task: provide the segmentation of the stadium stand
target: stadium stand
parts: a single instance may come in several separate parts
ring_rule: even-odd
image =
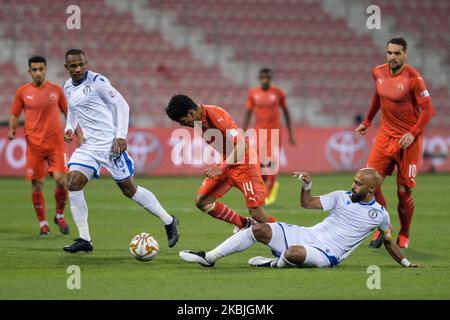
[[[220,48],[230,48],[233,52],[233,60],[245,63],[255,63],[273,68],[277,78],[290,82],[289,94],[293,96],[319,99],[321,113],[336,120],[333,124],[352,124],[353,115],[366,113],[373,87],[370,71],[372,67],[384,61],[382,49],[365,35],[359,34],[349,28],[345,18],[334,18],[321,8],[321,0],[245,0],[216,1],[194,0],[144,0],[147,7],[153,10],[162,10],[176,15],[176,24],[200,30],[206,35],[207,42]],[[61,84],[68,76],[60,66],[65,50],[74,47],[84,48],[93,70],[105,74],[123,94],[132,106],[132,124],[139,126],[169,125],[168,121],[162,111],[170,96],[179,92],[187,93],[199,101],[223,106],[239,119],[245,100],[248,84],[238,83],[224,73],[220,66],[207,64],[193,56],[189,48],[176,46],[165,38],[160,30],[147,30],[134,20],[131,12],[118,12],[106,1],[76,1],[82,9],[82,29],[68,31],[65,24],[68,1],[32,0],[20,1],[0,0],[0,40],[27,42],[30,52],[47,56],[52,63],[50,67],[57,70],[51,80]],[[437,50],[450,52],[449,23],[450,7],[445,0],[438,0],[426,5],[426,11],[435,15],[431,23],[422,17],[424,8],[418,6],[419,0],[389,2],[389,14],[399,17],[401,26],[424,34],[422,40]],[[7,120],[15,87],[27,80],[25,61],[17,61],[17,55],[0,61],[1,74],[0,81],[0,120]],[[433,99],[440,116],[434,119],[433,124],[450,124],[449,90],[446,86],[435,87],[428,81]],[[441,31],[422,33],[422,24],[427,24],[427,30]]]

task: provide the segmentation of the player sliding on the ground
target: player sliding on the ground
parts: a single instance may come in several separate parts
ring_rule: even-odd
[[[251,226],[252,220],[240,215],[217,200],[229,191],[233,186],[237,188],[245,195],[246,204],[252,218],[259,222],[276,222],[274,218],[266,214],[263,208],[266,196],[264,183],[261,176],[259,159],[256,155],[256,151],[251,148],[229,114],[220,107],[209,105],[198,105],[187,96],[183,95],[174,95],[166,108],[166,112],[170,119],[188,127],[194,127],[195,123],[201,125],[202,135],[206,142],[222,154],[223,164],[208,168],[205,172],[206,177],[197,193],[196,205],[199,209],[215,218],[234,224],[239,229]],[[220,138],[208,135],[220,134]]]
[[[374,194],[382,180],[377,171],[371,168],[364,168],[356,173],[351,191],[336,191],[320,196],[311,196],[312,180],[307,172],[298,173],[303,183],[300,200],[302,207],[309,209],[320,209],[330,212],[329,216],[321,222],[311,227],[304,227],[283,223],[258,223],[249,228],[236,233],[214,249],[208,252],[180,251],[180,257],[187,262],[198,263],[207,267],[212,267],[218,259],[234,253],[244,251],[257,242],[267,245],[274,251],[280,254],[279,259],[259,257],[255,257],[249,260],[250,266],[265,267],[333,267],[337,265],[350,255],[369,234],[374,228],[378,228],[383,234],[383,241],[387,250],[394,259],[404,267],[418,267],[411,263],[404,257],[396,243],[392,240],[389,215],[383,207],[375,201]]]
[[[120,93],[114,89],[108,80],[103,76],[88,70],[87,63],[84,52],[78,49],[72,49],[67,52],[65,58],[65,66],[72,78],[67,80],[64,86],[64,90],[68,103],[68,113],[65,131],[65,141],[71,141],[74,130],[79,123],[84,135],[84,142],[72,155],[68,164],[69,168],[68,184],[70,204],[72,215],[79,232],[79,238],[71,245],[65,246],[64,250],[69,252],[88,251],[93,250],[88,224],[88,208],[82,191],[90,179],[99,176],[102,167],[107,169],[125,196],[133,200],[145,209],[159,218],[164,223],[168,239],[169,247],[173,247],[178,240],[178,219],[174,216],[169,215],[160,204],[152,192],[135,184],[133,177],[134,173],[133,161],[126,151],[127,147],[126,137],[128,132],[129,118],[129,106]]]
[[[399,232],[397,242],[401,248],[409,248],[409,231],[414,209],[414,201],[412,197],[412,190],[416,185],[416,177],[421,163],[423,132],[433,115],[433,106],[423,78],[417,70],[406,64],[407,54],[407,42],[402,38],[395,38],[388,41],[386,55],[387,63],[373,68],[372,75],[376,86],[367,117],[354,131],[362,135],[366,134],[371,123],[377,113],[381,108],[381,127],[369,156],[368,166],[375,168],[382,176],[391,175],[397,165],[397,180],[398,212],[401,228]],[[369,246],[375,248],[380,247],[382,242],[380,233],[376,232]],[[386,202],[380,188],[375,194],[376,200],[386,208]]]

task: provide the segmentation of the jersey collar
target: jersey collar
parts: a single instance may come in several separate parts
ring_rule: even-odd
[[[82,79],[79,83],[75,84],[72,79],[72,83],[74,87],[75,85],[75,87],[83,83],[86,79],[88,75],[89,70],[88,72],[87,70],[84,74]]]
[[[374,204],[375,204],[376,201],[375,196],[372,201],[368,202],[365,202],[359,201],[359,204],[364,205],[370,206]]]

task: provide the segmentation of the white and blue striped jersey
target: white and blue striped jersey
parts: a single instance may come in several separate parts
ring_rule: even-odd
[[[64,93],[68,103],[68,109],[67,122],[65,131],[70,130],[74,131],[78,123],[83,131],[84,141],[81,147],[86,150],[109,151],[115,138],[126,138],[128,130],[129,118],[129,106],[119,92],[112,86],[107,78],[97,73],[87,71],[80,83],[74,84],[71,78],[64,83]]]
[[[347,191],[335,191],[319,197],[324,211],[330,211],[330,215],[321,222],[311,227],[307,228],[312,236],[325,247],[330,248],[340,261],[348,257],[375,228],[379,228],[387,239],[391,238],[390,218],[384,207],[377,203],[375,199],[369,203],[351,201],[351,192]]]

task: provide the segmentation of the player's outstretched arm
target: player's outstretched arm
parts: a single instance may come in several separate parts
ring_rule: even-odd
[[[288,130],[289,138],[289,142],[291,145],[295,145],[296,143],[295,137],[294,136],[292,127],[291,123],[291,119],[289,110],[286,108],[282,108],[286,124]]]
[[[417,266],[419,265],[410,263],[402,253],[399,247],[392,238],[391,236],[389,239],[384,239],[383,241],[384,245],[389,253],[395,261],[396,261],[404,267],[409,267],[414,268],[419,267]]]
[[[323,207],[319,197],[311,195],[312,181],[310,175],[306,172],[294,172],[294,173],[293,177],[297,178],[303,182],[300,199],[300,203],[303,208],[310,209],[323,209]]]

